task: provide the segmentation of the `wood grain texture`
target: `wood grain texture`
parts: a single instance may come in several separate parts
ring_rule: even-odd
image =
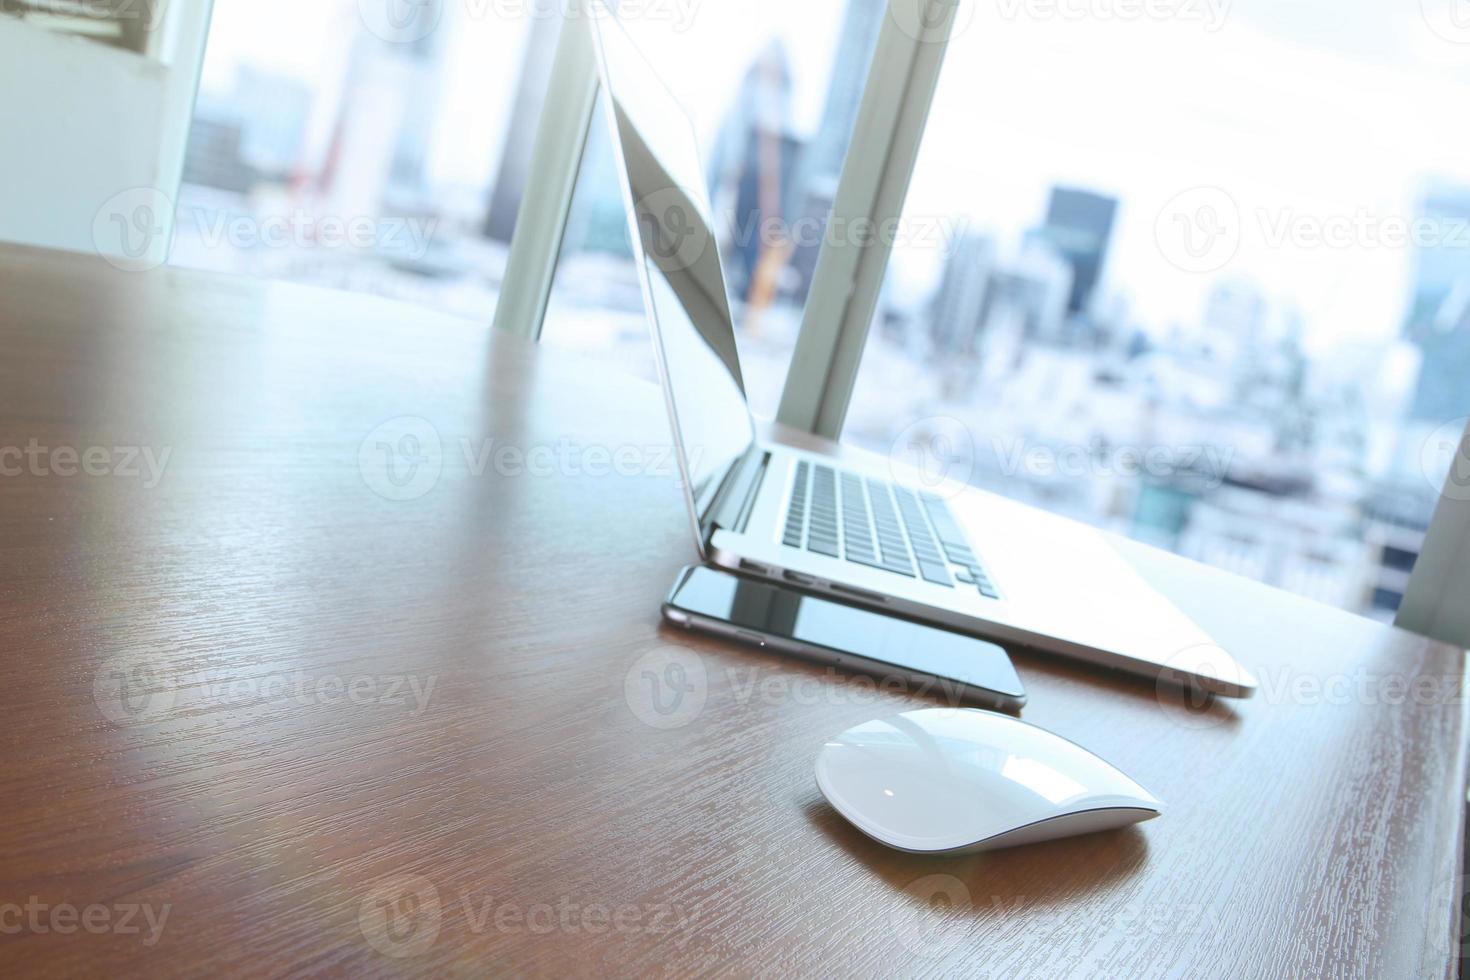
[[[1138,680],[1023,652],[1016,662],[1032,697],[1024,717],[1095,749],[1168,801],[1167,815],[1141,828],[957,860],[899,855],[860,836],[820,799],[811,766],[824,737],[877,715],[935,702],[916,692],[875,691],[850,677],[659,627],[659,601],[692,550],[656,389],[475,325],[360,297],[167,270],[126,275],[90,259],[0,247],[0,446],[47,452],[0,479],[0,665],[7,721],[0,764],[0,973],[7,975],[513,975],[1450,976],[1459,944],[1458,888],[1466,778],[1463,653],[1134,545],[1126,550],[1145,573],[1264,679],[1257,699],[1189,712]],[[425,487],[405,463],[390,479],[378,441],[433,468],[425,431],[441,445],[442,472]],[[131,447],[168,459],[156,481],[126,474],[121,452]],[[94,475],[68,475],[66,447],[93,450]],[[1395,698],[1391,678],[1437,685],[1431,697]],[[672,647],[684,674],[646,657]],[[600,476],[597,446],[622,463]]]

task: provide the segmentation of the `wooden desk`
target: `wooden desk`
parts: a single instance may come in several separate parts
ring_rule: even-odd
[[[1467,766],[1462,653],[1149,550],[1130,549],[1143,569],[1268,684],[1257,699],[1188,714],[1139,681],[1035,655],[1017,658],[1032,699],[1024,717],[1086,744],[1162,795],[1170,812],[1142,828],[956,860],[899,855],[863,838],[822,802],[811,769],[823,738],[872,716],[933,703],[741,648],[659,630],[659,601],[693,548],[668,461],[660,397],[652,387],[467,323],[365,298],[172,271],[127,275],[88,259],[0,248],[0,447],[34,451],[1,457],[0,528],[0,673],[8,722],[0,764],[0,974],[685,974],[764,975],[1449,976],[1460,939],[1457,894]],[[645,656],[671,644],[683,649],[688,701],[651,703]],[[424,467],[389,474],[379,441]],[[1428,697],[1397,697],[1386,678],[1433,685]]]

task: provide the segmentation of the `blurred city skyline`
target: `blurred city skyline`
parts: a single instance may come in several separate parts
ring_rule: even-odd
[[[1213,23],[1180,15],[1138,22],[1041,16],[1046,5],[975,5],[962,15],[938,88],[904,213],[905,227],[940,231],[894,249],[844,438],[884,453],[911,437],[967,442],[970,482],[1344,607],[1390,616],[1406,583],[1438,490],[1424,460],[1430,436],[1470,410],[1470,157],[1470,135],[1446,123],[1467,87],[1465,66],[1445,60],[1424,20],[1366,4],[1235,2]],[[396,40],[370,29],[351,0],[296,4],[219,2],[187,165],[174,261],[390,295],[488,321],[493,312],[556,34],[547,20],[475,15],[496,8],[443,3],[419,9],[439,27]],[[817,243],[750,233],[826,222],[885,6],[884,0],[829,0],[790,8],[704,2],[684,28],[654,17],[629,26],[689,111],[705,158],[753,407],[774,414],[816,263]],[[599,122],[592,133],[543,338],[651,377],[651,353],[616,180]],[[228,218],[258,226],[288,215],[303,218],[300,238],[276,248],[207,234]],[[369,220],[376,236],[357,249],[324,249],[313,220]],[[294,17],[293,42],[277,45],[277,17]],[[1135,449],[1157,465],[1121,465]],[[421,238],[383,234],[403,222]]]

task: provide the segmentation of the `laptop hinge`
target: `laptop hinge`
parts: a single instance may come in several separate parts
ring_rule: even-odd
[[[753,448],[730,471],[717,494],[708,513],[707,533],[711,534],[717,528],[743,533],[755,504],[770,455],[768,452]]]

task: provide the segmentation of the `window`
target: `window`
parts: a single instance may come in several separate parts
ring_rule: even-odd
[[[1470,136],[1452,123],[1470,90],[1463,54],[1470,32],[1410,8],[1358,0],[1127,5],[1015,2],[964,7],[950,48],[844,433],[846,439],[884,453],[936,452],[954,477],[1342,607],[1390,618],[1404,589],[1470,408]]]
[[[195,118],[186,155],[171,261],[176,264],[366,292],[415,302],[488,322],[493,315],[560,21],[534,5],[461,4],[439,0],[216,0]]]
[[[749,396],[755,413],[771,418],[776,412],[837,181],[850,142],[865,79],[886,10],[886,0],[803,0],[799,2],[713,0],[681,6],[672,2],[643,5],[623,18],[629,31],[689,113],[696,130],[720,236],[719,245],[732,300]],[[636,272],[630,259],[624,211],[601,111],[594,121],[543,333],[543,343],[574,348],[652,377],[652,354]]]

